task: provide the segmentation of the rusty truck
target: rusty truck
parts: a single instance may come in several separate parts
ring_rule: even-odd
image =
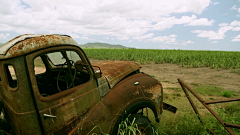
[[[44,134],[80,134],[84,135],[94,133],[99,134],[103,133],[112,134],[117,134],[120,123],[126,119],[133,120],[133,117],[141,132],[147,134],[153,134],[153,132],[148,128],[152,121],[159,122],[163,107],[167,105],[163,101],[163,89],[160,82],[146,74],[140,71],[141,66],[137,63],[128,61],[114,61],[91,63],[84,52],[79,46],[77,42],[68,35],[46,34],[26,34],[19,36],[0,46],[0,113],[0,132],[7,134],[33,134],[37,135]],[[153,112],[153,121],[144,115],[144,109]]]

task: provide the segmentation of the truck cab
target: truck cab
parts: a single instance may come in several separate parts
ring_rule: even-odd
[[[80,134],[84,135],[90,133],[99,133],[117,134],[118,126],[120,122],[132,116],[142,117],[144,108],[151,110],[154,116],[154,121],[158,122],[163,108],[163,92],[161,83],[148,75],[139,71],[141,67],[138,63],[126,61],[112,61],[95,63],[91,63],[84,52],[74,40],[70,36],[63,35],[26,34],[17,37],[0,46],[0,102],[1,122],[10,127],[0,130],[7,134],[52,134]],[[145,115],[141,118],[150,120]],[[146,133],[151,131],[142,131]],[[146,126],[142,129],[146,130]]]

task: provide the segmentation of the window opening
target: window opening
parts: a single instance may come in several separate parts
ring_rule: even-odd
[[[38,57],[34,59],[34,67],[35,75],[45,73],[46,72],[46,68],[40,56],[38,56]]]
[[[11,65],[6,65],[5,68],[6,68],[7,78],[8,82],[10,87],[15,88],[17,87],[17,79],[15,70],[13,66]]]
[[[66,60],[63,55],[62,52],[55,52],[51,53],[48,53],[47,55],[48,59],[52,64],[56,66],[59,65],[63,65],[66,61]],[[80,56],[75,52],[73,51],[66,51],[68,59],[74,62],[79,61],[77,60],[81,60]]]
[[[81,57],[76,52],[72,51],[57,51],[59,52],[54,52],[43,54],[39,56],[34,59],[34,64],[35,74],[38,86],[39,92],[44,97],[52,95],[69,89],[74,87],[85,83],[89,81],[90,77],[89,73],[86,67],[81,60]],[[38,73],[36,69],[38,69],[41,67],[42,71]],[[79,67],[81,63],[83,68],[79,68]],[[50,66],[46,66],[45,64],[52,65]],[[76,67],[77,64],[77,69]]]

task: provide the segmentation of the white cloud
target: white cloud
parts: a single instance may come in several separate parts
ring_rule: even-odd
[[[216,5],[221,4],[218,2],[214,2],[211,4]]]
[[[177,35],[173,34],[172,35],[166,36],[158,36],[148,40],[148,41],[155,42],[161,42],[165,44],[176,44],[176,39]]]
[[[194,42],[190,40],[189,40],[185,43],[189,44],[193,44]]]
[[[235,27],[231,30],[236,31],[240,31],[240,27]]]
[[[193,26],[212,26],[215,21],[212,19],[210,21],[206,18],[199,18],[201,19],[196,19],[192,21],[189,23],[188,24],[188,25]]]
[[[4,33],[0,33],[0,40],[3,40],[9,37],[11,35],[9,33],[3,34]]]
[[[153,29],[156,30],[162,31],[166,29],[170,28],[174,26],[176,22],[175,23],[176,18],[174,17],[165,17],[163,18],[159,18],[157,23],[153,25]]]
[[[210,21],[206,18],[203,18],[197,19],[197,16],[195,15],[191,15],[193,16],[182,16],[181,18],[171,17],[164,17],[157,19],[157,23],[153,25],[152,24],[153,30],[157,30],[162,31],[166,29],[168,29],[172,27],[177,24],[187,24],[187,26],[210,26],[215,22],[212,18]]]
[[[213,41],[210,43],[214,43],[214,44],[219,42],[217,41]]]
[[[102,35],[111,36],[121,40],[127,40],[133,38],[140,40],[151,38],[151,35],[145,33],[150,33],[155,30],[160,31],[170,28],[177,24],[181,24],[210,25],[214,22],[205,18],[199,18],[198,20],[196,15],[188,16],[183,16],[179,19],[171,15],[175,13],[185,13],[200,14],[210,5],[210,0],[194,0],[196,1],[188,0],[148,0],[150,1],[140,0],[137,1],[133,0],[93,0],[89,1],[83,0],[67,0],[69,1],[61,0],[55,1],[43,0],[39,1],[31,0],[1,0],[0,9],[0,14],[1,18],[0,23],[0,31],[5,31],[16,32],[20,34],[27,33],[38,33],[43,31],[51,33],[68,34],[72,35],[77,38],[82,38],[78,35]]]
[[[208,30],[194,30],[190,32],[195,33],[199,34],[196,36],[198,37],[202,37],[209,38],[209,40],[213,40],[224,39],[225,35],[226,32],[231,31],[239,31],[240,29],[240,21],[235,20],[233,21],[229,24],[230,23],[223,23],[219,24],[220,28],[219,27],[218,31]]]
[[[235,5],[231,7],[230,10],[237,10],[237,9],[236,5]]]
[[[240,21],[235,20],[231,22],[230,25],[231,26],[240,26]]]
[[[77,39],[81,39],[90,40],[90,38],[89,37],[85,35],[81,35],[74,33],[69,33],[68,36],[69,34],[72,38]]]
[[[184,45],[192,44],[196,43],[190,40],[187,41],[183,41],[183,42],[179,44]]]
[[[231,41],[234,42],[239,42],[240,40],[240,35],[235,36]]]
[[[153,33],[149,33],[149,34],[137,36],[136,36],[132,38],[138,40],[142,41],[142,40],[151,38],[155,35]]]
[[[226,33],[228,31],[233,29],[235,27],[231,26],[222,26],[224,27],[220,27],[218,30],[218,33],[221,34],[225,35],[223,34]]]
[[[211,30],[207,31],[203,30],[195,30],[190,32],[195,33],[199,34],[196,36],[198,37],[203,37],[211,39],[209,40],[223,39],[224,39],[225,35],[223,33],[219,33]]]
[[[174,22],[177,24],[184,24],[189,23],[198,18],[197,17],[196,15],[192,15],[191,17],[189,16],[183,16],[179,19],[175,19]]]
[[[231,7],[230,10],[235,10],[239,13],[240,13],[240,8],[239,8],[235,5]],[[240,14],[236,15],[236,17],[240,17],[240,15],[238,15]]]

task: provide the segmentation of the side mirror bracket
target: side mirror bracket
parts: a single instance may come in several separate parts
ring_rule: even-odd
[[[94,73],[94,78],[97,79],[102,77],[102,73],[100,67],[96,66],[92,66],[92,67],[96,67],[100,70],[96,70]]]

